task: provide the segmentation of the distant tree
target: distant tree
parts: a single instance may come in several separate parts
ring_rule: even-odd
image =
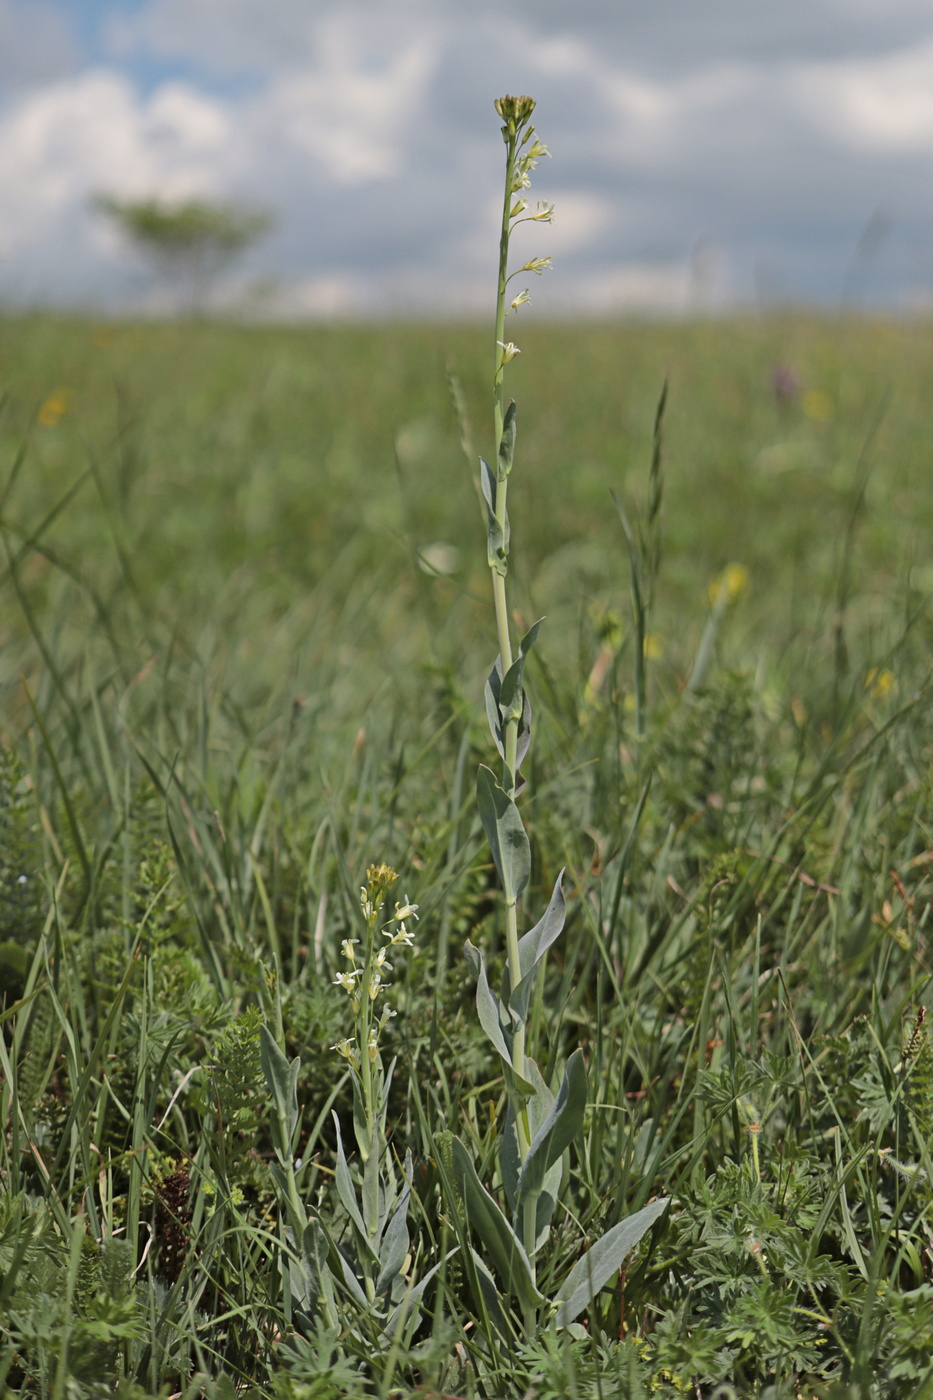
[[[272,219],[268,212],[199,200],[172,202],[151,198],[139,200],[123,200],[101,194],[94,201],[96,208],[114,221],[120,230],[155,266],[158,272],[173,288],[179,304],[195,312],[203,308],[215,279],[224,268],[271,227]]]

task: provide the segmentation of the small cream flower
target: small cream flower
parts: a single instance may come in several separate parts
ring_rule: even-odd
[[[359,940],[355,939],[344,939],[341,945],[344,955],[351,964],[355,965],[355,955],[353,951],[354,946],[358,945]]]
[[[396,1017],[397,1013],[386,1003],[381,1014],[378,1028],[381,1033],[390,1020]]]
[[[500,348],[502,352],[500,366],[508,363],[521,353],[520,349],[512,342],[505,342],[497,341],[497,344]]]
[[[550,256],[545,257],[540,257],[529,260],[520,270],[532,273],[536,275],[542,275],[544,271],[552,269],[552,261]]]
[[[405,946],[410,947],[414,946],[414,939],[412,934],[406,927],[404,923],[400,923],[398,930],[393,933],[388,930],[384,930],[384,936],[390,940],[389,946]]]
[[[354,1042],[354,1038],[344,1038],[329,1048],[341,1056],[346,1059],[355,1067],[359,1067],[359,1053],[355,1047]]]
[[[521,292],[511,301],[510,310],[516,310],[522,305],[530,303],[531,299],[527,288]]]
[[[533,221],[552,222],[554,214],[554,203],[546,201],[538,201],[536,212],[528,216]]]
[[[350,994],[354,993],[356,989],[356,979],[362,975],[362,969],[355,969],[351,972],[339,972],[335,978],[333,984],[341,987]]]
[[[512,221],[524,214],[528,207],[528,201],[523,198],[516,201],[510,210],[509,217]],[[535,217],[533,214],[531,217]]]
[[[404,904],[400,905],[397,902],[395,907],[396,911],[393,917],[393,921],[400,922],[408,918],[413,918],[418,921],[417,909],[421,906],[411,903],[408,896],[406,894]]]

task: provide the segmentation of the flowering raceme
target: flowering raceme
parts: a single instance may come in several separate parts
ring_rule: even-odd
[[[394,968],[387,955],[392,947],[414,947],[414,938],[405,920],[418,920],[418,905],[412,903],[406,895],[404,902],[395,904],[395,913],[382,923],[380,918],[386,894],[398,877],[392,868],[384,864],[371,866],[367,872],[367,884],[360,889],[360,908],[365,924],[365,938],[361,939],[345,938],[340,949],[349,967],[336,974],[333,983],[347,993],[356,1023],[356,1035],[342,1039],[330,1048],[347,1061],[359,1079],[368,1118],[374,1111],[377,1094],[372,1073],[379,1060],[379,1042],[382,1031],[396,1014],[387,1001],[377,1014],[375,1002],[391,985],[384,977]],[[387,943],[377,947],[376,933],[380,932]]]

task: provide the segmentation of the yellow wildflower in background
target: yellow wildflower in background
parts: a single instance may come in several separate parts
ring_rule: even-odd
[[[866,674],[865,687],[872,699],[881,700],[886,699],[897,687],[896,678],[889,669],[871,668]]]
[[[802,404],[805,415],[813,421],[820,422],[826,422],[831,420],[833,416],[833,405],[831,400],[825,392],[815,389],[810,389],[805,392],[802,399]]]
[[[37,414],[37,419],[40,425],[47,427],[55,426],[71,407],[74,399],[74,392],[67,388],[57,388],[41,405]]]
[[[731,563],[711,580],[708,589],[709,600],[714,605],[721,600],[723,604],[730,604],[736,601],[747,587],[749,575],[746,567],[738,563]]]

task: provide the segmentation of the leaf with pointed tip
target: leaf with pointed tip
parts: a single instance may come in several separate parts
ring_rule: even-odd
[[[561,1303],[555,1318],[557,1326],[565,1326],[579,1315],[618,1271],[626,1256],[669,1205],[669,1198],[664,1198],[650,1204],[613,1227],[596,1242],[591,1247],[573,1267],[558,1290],[555,1300]]]
[[[340,1200],[356,1231],[359,1241],[359,1246],[368,1253],[374,1262],[379,1262],[371,1246],[369,1235],[360,1212],[342,1141],[339,1119],[336,1113],[333,1114],[337,1138],[337,1159],[335,1173],[335,1183]]]
[[[407,1151],[404,1169],[404,1183],[395,1209],[385,1230],[380,1250],[380,1272],[376,1287],[378,1294],[390,1287],[395,1278],[402,1272],[409,1247],[409,1236],[407,1217],[413,1168],[411,1152]]]
[[[497,469],[498,481],[503,482],[511,472],[513,461],[516,436],[516,403],[512,399],[506,411],[498,450]]]
[[[262,1025],[259,1032],[261,1065],[265,1079],[273,1100],[275,1112],[270,1126],[274,1147],[281,1163],[287,1164],[291,1159],[299,1115],[297,1099],[297,1082],[300,1065],[299,1056],[289,1062],[266,1026]]]
[[[477,977],[476,1002],[478,1018],[482,1027],[488,1038],[502,1058],[511,1066],[512,1061],[511,1044],[506,1038],[502,1025],[499,1001],[489,987],[483,955],[468,939],[464,948],[468,961]]]
[[[479,1236],[507,1291],[517,1298],[522,1307],[537,1308],[545,1301],[534,1284],[528,1258],[522,1245],[502,1211],[480,1182],[470,1156],[460,1139],[455,1136],[452,1141],[452,1162],[455,1181],[461,1192],[468,1220]]]
[[[363,1095],[362,1084],[358,1073],[353,1070],[352,1077],[353,1099],[353,1127],[359,1153],[364,1163],[368,1158],[372,1143],[372,1135]]]
[[[501,1005],[489,987],[483,954],[467,939],[464,951],[471,968],[477,977],[476,1001],[478,1018],[484,1031],[503,1061],[512,1086],[510,1091],[519,1094],[534,1094],[535,1089],[526,1079],[516,1073],[513,1066],[511,1037],[503,1025]]]
[[[371,1306],[350,1264],[340,1249],[337,1248],[336,1253],[340,1271],[340,1280],[359,1308],[366,1312],[370,1310]]]
[[[511,719],[517,720],[521,717],[523,706],[523,675],[525,663],[544,619],[542,618],[535,622],[522,639],[519,648],[519,654],[502,680],[498,700],[498,707],[504,723]]]
[[[513,1103],[510,1096],[506,1112],[500,1154],[500,1165],[506,1194],[512,1214],[515,1219],[515,1200],[521,1169],[521,1156]],[[527,1056],[524,1062],[526,1078],[535,1091],[522,1108],[527,1118],[529,1132],[532,1139],[546,1119],[554,1103],[554,1097],[534,1060]]]
[[[532,733],[532,707],[527,691],[523,691],[523,702],[522,715],[519,726],[516,759],[516,778],[520,770],[522,764],[530,746]],[[523,781],[516,789],[516,795],[519,795],[524,785]]]
[[[581,1131],[587,1100],[587,1076],[582,1051],[578,1048],[568,1060],[559,1092],[546,1118],[535,1133],[522,1167],[516,1192],[516,1210],[527,1197],[537,1195],[544,1187],[546,1174]]]
[[[502,680],[498,705],[503,726],[511,720],[520,720],[523,699],[522,682],[524,666],[524,658],[519,656],[513,663]]]
[[[481,458],[481,482],[487,509],[487,560],[489,567],[494,569],[503,576],[507,574],[510,530],[507,513],[504,525],[500,523],[496,513],[497,493],[495,476],[486,462]]]
[[[500,1156],[500,1167],[513,1221],[516,1227],[525,1225],[516,1208],[516,1196],[521,1168],[516,1122],[513,1105],[510,1098],[505,1118]],[[538,1251],[546,1242],[559,1193],[563,1169],[563,1159],[559,1159],[546,1171],[542,1189],[537,1199],[536,1210],[534,1251]],[[532,1140],[545,1121],[554,1103],[554,1097],[533,1060],[525,1058],[526,1077],[533,1083],[536,1092],[523,1106]]]
[[[403,1322],[416,1325],[417,1306],[431,1281],[438,1272],[459,1250],[460,1246],[456,1245],[412,1287],[406,1291],[405,1295],[388,1319],[385,1329],[385,1334],[393,1338]]]
[[[335,1305],[333,1288],[334,1280],[327,1261],[328,1242],[324,1231],[318,1219],[312,1219],[302,1232],[300,1258],[298,1264],[292,1263],[290,1271],[293,1297],[304,1311],[313,1314],[320,1312],[322,1299],[325,1312],[334,1317]],[[294,1240],[293,1232],[289,1231],[289,1237]]]
[[[526,1021],[534,983],[534,975],[537,965],[562,932],[566,916],[566,906],[562,888],[564,870],[560,871],[549,904],[541,920],[518,941],[519,961],[521,977],[514,991],[508,991],[508,974],[506,973],[503,1000],[507,1003],[513,1024],[520,1025]]]
[[[507,902],[517,900],[527,886],[530,876],[530,844],[515,803],[497,783],[491,770],[482,764],[477,775],[477,803],[481,820],[503,888]]]
[[[501,758],[504,758],[504,739],[502,731],[502,723],[499,711],[499,698],[501,690],[501,658],[497,656],[496,662],[487,679],[484,691],[484,695],[487,719],[492,736]]]

